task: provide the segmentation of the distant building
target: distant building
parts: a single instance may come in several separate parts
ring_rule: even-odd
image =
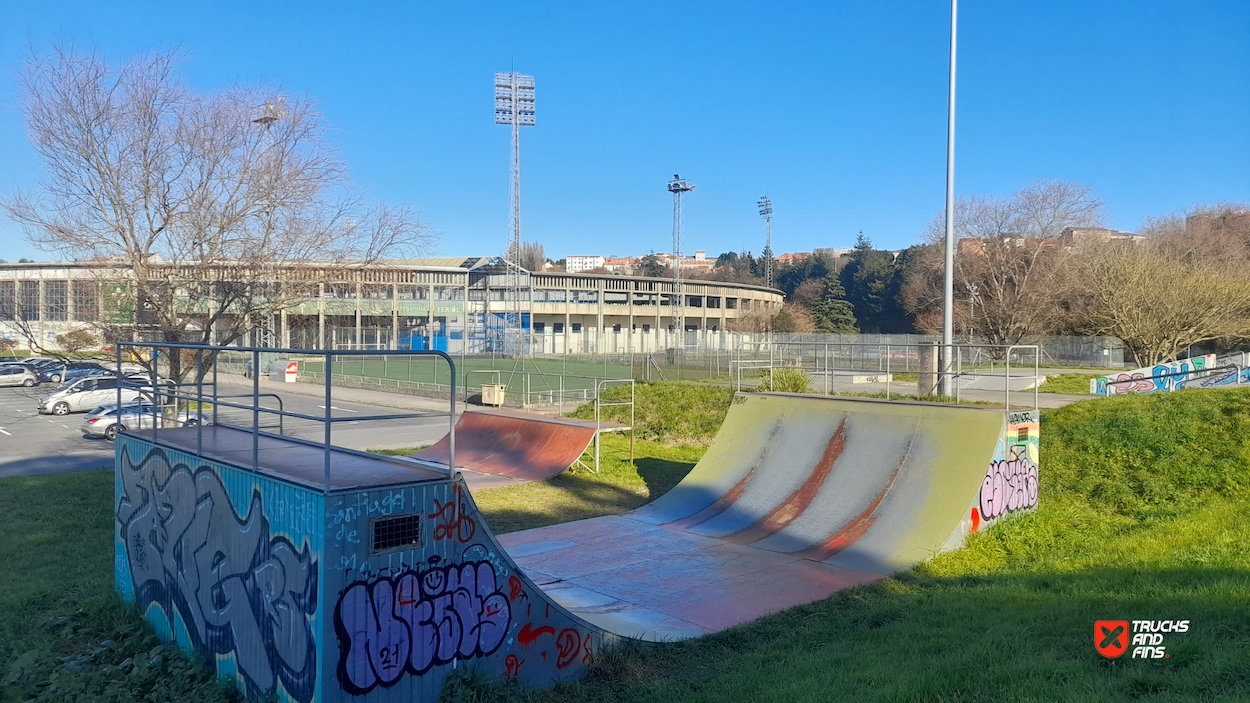
[[[566,257],[566,264],[565,268],[568,273],[578,273],[598,269],[604,267],[605,263],[605,257],[597,255],[576,255]]]
[[[603,268],[612,273],[625,274],[631,274],[638,262],[637,258],[610,258],[603,258]]]
[[[1147,238],[1143,235],[1098,227],[1076,228],[1069,227],[1063,230],[1059,238],[1061,246],[1068,247],[1089,242],[1125,241],[1135,243],[1143,241]]]
[[[786,265],[792,265],[802,261],[812,256],[812,252],[797,252],[793,253],[786,253],[776,256],[774,260],[777,264]]]

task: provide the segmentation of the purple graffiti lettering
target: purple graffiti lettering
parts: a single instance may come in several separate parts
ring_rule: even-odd
[[[1007,461],[993,461],[988,469],[980,491],[980,510],[983,516],[988,519],[996,518],[1006,513],[1036,507],[1038,496],[1038,475],[1036,465],[1026,457]]]
[[[407,571],[394,578],[384,577],[371,582],[359,581],[345,591],[335,609],[334,622],[340,643],[339,681],[344,690],[356,695],[395,683],[404,672],[420,675],[434,665],[490,655],[501,646],[511,620],[510,601],[502,591],[493,566],[487,560],[431,568],[423,572]]]

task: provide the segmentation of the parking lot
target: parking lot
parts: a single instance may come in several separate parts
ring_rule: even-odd
[[[104,439],[85,438],[79,429],[86,414],[80,413],[58,416],[37,414],[38,398],[54,389],[50,383],[31,388],[0,388],[0,477],[58,472],[112,466],[114,444]],[[352,418],[409,412],[393,408],[334,400],[331,406],[332,416],[343,421],[334,423],[332,441],[333,445],[362,449],[409,447],[432,443],[447,433],[448,421],[446,417],[359,421]],[[324,424],[318,421],[284,417],[280,428],[277,416],[261,414],[260,425],[266,431],[317,441],[324,441]],[[261,398],[262,407],[278,409],[280,398],[282,410],[320,417],[325,413],[324,401],[320,398],[291,393],[272,393]],[[247,410],[218,407],[218,421],[251,428],[253,414]],[[252,397],[242,388],[223,388],[221,392],[247,397],[232,397],[229,402],[248,404]]]

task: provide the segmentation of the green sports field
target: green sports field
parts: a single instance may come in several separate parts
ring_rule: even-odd
[[[457,384],[471,389],[496,382],[506,385],[508,392],[517,393],[527,391],[531,393],[565,390],[592,392],[599,379],[623,379],[632,377],[629,365],[606,360],[598,362],[563,359],[454,358],[457,370]],[[448,384],[450,375],[447,363],[439,358],[402,355],[376,357],[344,355],[333,359],[333,371],[336,375],[393,381],[402,384]],[[302,372],[322,373],[324,364],[320,359],[302,362]]]

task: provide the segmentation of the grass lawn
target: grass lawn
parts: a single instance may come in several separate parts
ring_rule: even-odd
[[[1063,373],[1065,374],[1049,375],[1037,390],[1042,393],[1049,393],[1083,395],[1089,395],[1090,381],[1096,377],[1088,374],[1076,373]]]

